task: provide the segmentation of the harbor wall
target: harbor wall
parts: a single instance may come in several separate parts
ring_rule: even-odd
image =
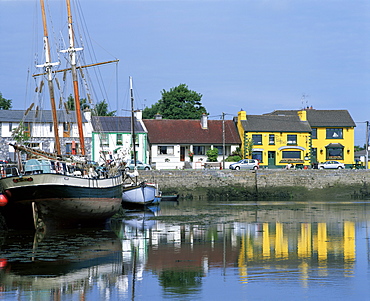
[[[283,189],[290,192],[295,191],[323,191],[327,192],[334,189],[347,191],[347,194],[352,194],[357,191],[365,189],[370,181],[370,171],[366,170],[318,170],[314,169],[306,170],[276,170],[240,171],[208,169],[201,170],[162,170],[140,171],[140,180],[157,183],[161,190],[189,191],[194,190],[199,188],[228,190],[231,187],[236,187],[258,191]]]

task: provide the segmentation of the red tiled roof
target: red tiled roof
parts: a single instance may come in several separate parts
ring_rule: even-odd
[[[223,133],[222,120],[208,120],[208,129],[202,129],[200,120],[184,120],[156,119],[143,119],[144,123],[147,129],[149,142],[152,144],[161,144],[165,143],[172,144],[223,144]],[[225,144],[239,144],[241,143],[236,126],[232,120],[225,120]]]

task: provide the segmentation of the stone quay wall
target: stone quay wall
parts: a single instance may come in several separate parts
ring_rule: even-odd
[[[217,170],[213,169],[204,169],[202,170],[162,170],[140,171],[140,180],[157,183],[161,189],[177,189],[182,190],[187,189],[191,190],[198,187],[203,188],[221,187],[236,186],[248,188],[264,188],[293,187],[297,188],[301,187],[307,190],[322,189],[333,187],[349,186],[356,187],[367,185],[370,181],[370,170],[318,170],[314,169],[304,170],[290,170],[262,169],[255,172],[250,170],[246,171]]]

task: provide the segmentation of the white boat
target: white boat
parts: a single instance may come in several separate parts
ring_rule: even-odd
[[[138,173],[136,164],[137,162],[135,145],[135,141],[134,112],[134,100],[132,84],[132,77],[130,77],[130,87],[131,109],[131,127],[132,145],[133,149],[132,150],[134,166],[134,172],[132,173],[125,171],[125,179],[130,182],[123,184],[122,201],[123,205],[127,204],[134,205],[147,205],[151,204],[154,200],[158,189],[157,185],[145,182],[138,182]]]
[[[136,184],[124,184],[123,187],[122,200],[125,204],[126,203],[141,205],[147,205],[152,204],[154,200],[156,195],[156,191],[157,191],[156,185],[144,182]]]
[[[54,97],[54,82],[56,71],[52,70],[59,63],[52,63],[48,38],[44,1],[40,0],[44,33],[43,39],[45,54],[45,63],[36,67],[42,67],[44,72],[38,75],[43,76],[47,79],[53,118],[54,140],[55,145],[53,154],[20,145],[13,144],[16,153],[23,152],[30,154],[35,158],[26,162],[24,167],[18,155],[19,163],[18,168],[13,167],[11,173],[3,173],[0,179],[2,206],[0,212],[9,228],[25,227],[26,228],[35,226],[37,230],[45,228],[46,222],[51,223],[59,228],[68,226],[90,224],[95,225],[99,222],[103,222],[118,212],[121,207],[122,197],[122,177],[117,169],[111,169],[107,166],[104,175],[99,176],[92,166],[86,165],[85,142],[82,124],[77,68],[85,68],[76,64],[76,52],[83,49],[75,47],[70,0],[67,0],[68,27],[69,37],[69,47],[66,51],[70,60],[70,67],[63,71],[72,73],[76,118],[76,122],[78,126],[80,157],[74,156],[67,157],[62,154],[58,126],[58,119]],[[32,109],[33,105],[24,114],[26,115]]]

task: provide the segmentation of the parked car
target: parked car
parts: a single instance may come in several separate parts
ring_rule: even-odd
[[[255,170],[259,168],[259,161],[255,159],[242,159],[236,163],[230,164],[229,168],[233,170],[248,169],[253,169]]]
[[[318,165],[318,169],[344,169],[345,167],[345,165],[344,164],[337,161],[327,161],[324,163],[319,163]]]
[[[150,165],[149,164],[145,164],[138,160],[136,160],[136,165],[138,170],[150,170],[152,169]],[[130,160],[132,161],[128,161],[126,165],[125,164],[125,169],[128,170],[134,170],[134,160]]]

